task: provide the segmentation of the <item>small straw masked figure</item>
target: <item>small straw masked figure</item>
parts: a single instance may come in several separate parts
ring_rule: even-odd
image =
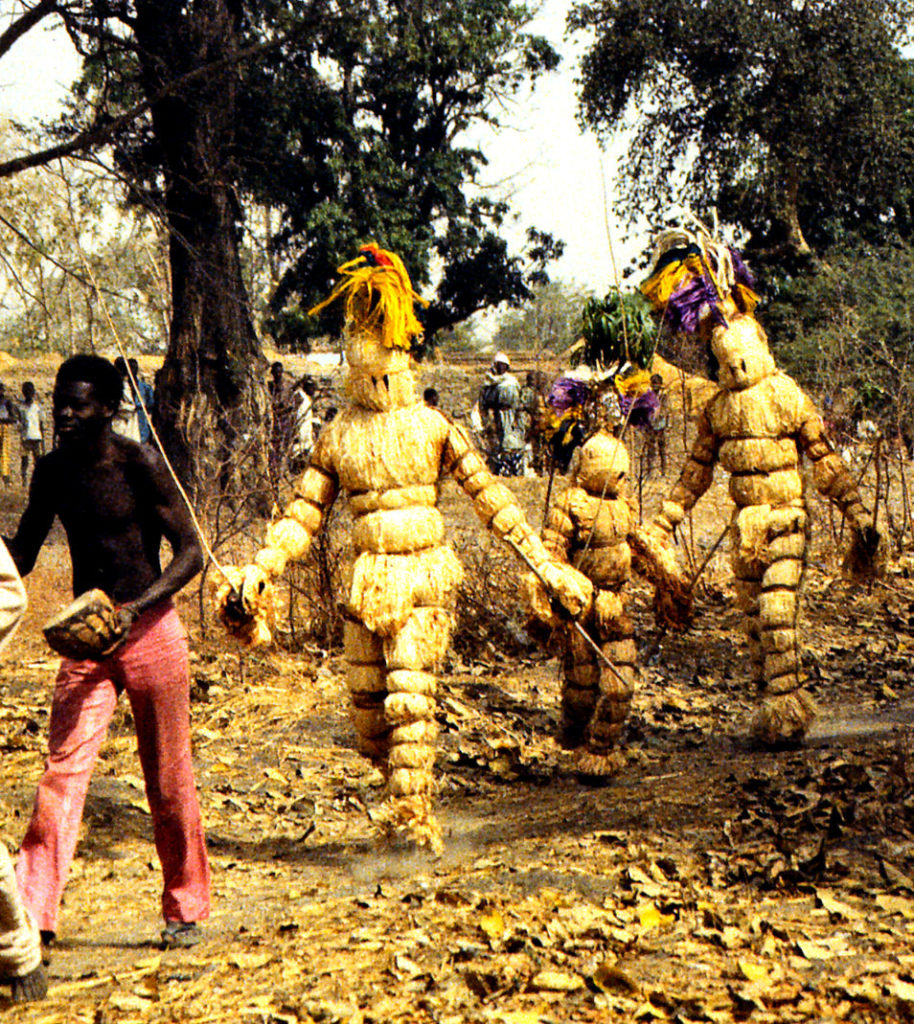
[[[584,576],[551,560],[510,491],[496,481],[464,431],[418,397],[410,362],[411,342],[422,332],[412,306],[417,299],[400,258],[372,244],[363,247],[358,258],[340,267],[342,282],[320,308],[340,298],[344,302],[348,405],[321,432],[291,505],[267,529],[265,540],[252,565],[233,570],[217,596],[217,606],[227,627],[247,643],[269,642],[270,580],[282,573],[288,561],[303,559],[328,509],[341,491],[346,495],[354,520],[351,542],[356,555],[347,596],[344,644],[352,717],[360,751],[378,763],[387,778],[388,797],[376,818],[391,831],[403,831],[411,841],[441,849],[440,829],[430,809],[434,785],[436,668],[447,651],[453,620],[453,603],[463,570],[444,536],[444,523],[437,507],[439,481],[449,471],[473,501],[476,512],[488,527],[537,566],[553,594],[572,615],[588,606],[592,589]]]
[[[639,526],[638,509],[626,492],[630,458],[624,443],[602,428],[584,443],[572,459],[570,484],[548,511],[542,539],[548,553],[577,567],[594,583],[594,603],[580,622],[605,655],[603,660],[576,629],[556,621],[533,574],[524,577],[535,615],[560,628],[564,637],[561,745],[575,752],[575,768],[583,780],[598,782],[615,774],[625,762],[618,744],[640,673],[632,622],[626,611],[626,587],[633,570],[654,584],[658,617],[672,625],[681,625],[689,610],[687,587],[672,552]]]
[[[694,234],[679,229],[662,233],[654,253],[652,273],[641,288],[672,335],[696,335],[708,342],[712,372],[718,386],[699,418],[697,437],[683,470],[651,527],[666,541],[711,483],[715,464],[730,474],[729,491],[735,506],[730,526],[731,556],[738,605],[744,614],[754,671],[763,699],[751,728],[756,740],[771,746],[801,741],[815,716],[814,702],[803,686],[797,639],[798,594],[804,563],[808,523],[800,465],[801,454],[810,461],[815,487],[842,511],[854,537],[846,566],[862,575],[874,572],[880,539],[848,468],[826,440],[820,415],[804,391],[774,364],[763,329],[752,313],[757,301],[750,276],[738,254],[702,230]]]

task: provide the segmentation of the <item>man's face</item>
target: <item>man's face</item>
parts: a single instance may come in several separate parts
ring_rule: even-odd
[[[53,394],[53,416],[55,431],[59,437],[62,445],[88,442],[96,439],[113,416],[115,410],[103,404],[96,395],[94,387],[90,382],[73,381],[56,385]]]
[[[494,362],[494,372],[497,374],[501,374],[506,373],[508,369],[508,365],[502,362]]]

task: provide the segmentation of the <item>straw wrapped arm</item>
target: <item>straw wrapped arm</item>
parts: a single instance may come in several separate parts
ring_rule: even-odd
[[[670,546],[661,542],[657,535],[640,526],[636,526],[628,539],[632,557],[632,570],[654,585],[654,610],[659,622],[673,628],[685,628],[692,618],[692,593],[689,582],[681,570],[674,553]]]
[[[294,497],[280,518],[273,520],[267,528],[263,544],[251,564],[241,567],[229,567],[226,571],[227,578],[218,585],[215,596],[216,613],[228,631],[248,646],[269,643],[272,637],[272,579],[281,575],[288,563],[304,559],[328,509],[332,506],[338,492],[338,479],[317,444],[310,464],[303,474]]]
[[[500,539],[506,542],[541,577],[553,598],[557,599],[571,616],[578,616],[589,606],[592,598],[592,586],[587,578],[572,567],[553,558],[528,522],[513,493],[493,476],[463,430],[452,424],[445,446],[443,467],[451,471],[456,481],[473,501],[476,513],[486,526]]]
[[[816,408],[806,395],[802,393],[802,401],[797,443],[812,465],[814,484],[819,493],[833,502],[844,516],[853,533],[852,544],[844,565],[852,574],[868,576],[874,573],[880,560],[883,538],[876,526],[872,515],[863,504],[858,485],[843,459],[836,453],[825,435],[823,422]]]
[[[714,466],[717,456],[717,442],[705,411],[698,420],[698,433],[691,452],[677,482],[664,502],[660,512],[650,524],[649,530],[654,532],[664,541],[670,537],[676,527],[712,483]]]

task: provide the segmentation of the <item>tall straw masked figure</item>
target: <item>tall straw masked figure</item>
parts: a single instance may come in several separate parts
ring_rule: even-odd
[[[815,715],[814,702],[803,686],[797,635],[798,596],[804,561],[808,523],[800,465],[801,455],[811,463],[815,488],[843,513],[853,536],[850,567],[864,574],[874,571],[879,540],[872,517],[862,503],[856,482],[826,439],[818,410],[794,380],[776,367],[763,329],[753,314],[757,300],[749,274],[738,254],[702,230],[696,234],[676,229],[662,234],[654,255],[654,269],[642,289],[674,336],[695,336],[707,342],[713,376],[718,386],[698,419],[698,434],[683,470],[651,528],[666,540],[712,482],[715,464],[729,473],[729,492],[734,505],[730,527],[731,557],[738,606],[743,612],[753,670],[763,700],[751,728],[756,738],[767,745],[797,742],[805,735]]]
[[[387,797],[376,818],[386,829],[403,832],[413,841],[441,849],[440,829],[431,808],[434,787],[436,670],[449,645],[456,589],[462,578],[462,568],[444,535],[444,524],[438,508],[439,483],[450,472],[473,501],[478,515],[495,534],[524,554],[540,571],[553,593],[572,614],[580,613],[590,601],[591,586],[584,576],[551,560],[510,491],[495,480],[464,431],[418,397],[409,350],[423,330],[414,313],[416,296],[400,257],[370,244],[339,270],[342,280],[330,297],[312,312],[338,300],[344,303],[348,406],[322,430],[290,506],[267,529],[264,544],[251,565],[232,571],[217,595],[217,607],[228,629],[249,644],[269,642],[270,581],[292,560],[302,560],[334,499],[343,492],[354,519],[351,538],[355,559],[348,585],[344,642],[351,713],[360,751],[381,766],[387,781]]]

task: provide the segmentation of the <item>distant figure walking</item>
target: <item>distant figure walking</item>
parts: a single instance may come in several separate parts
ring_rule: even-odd
[[[486,374],[486,382],[482,389],[479,405],[483,415],[486,419],[490,443],[488,461],[491,471],[498,476],[518,476],[522,474],[525,443],[525,426],[520,386],[518,380],[510,371],[510,362],[506,354],[500,352],[495,356],[491,370]]]
[[[19,419],[18,409],[13,401],[7,396],[4,383],[0,382],[0,476],[5,487],[9,487],[11,483],[11,455],[13,431]]]
[[[657,399],[657,405],[650,419],[646,429],[644,450],[645,460],[645,475],[649,477],[652,473],[655,453],[659,458],[661,475],[666,475],[666,432],[668,424],[667,403],[667,397],[662,378],[658,373],[651,376],[651,388]]]
[[[37,399],[36,390],[33,382],[27,381],[22,384],[23,401],[19,408],[20,430],[20,456],[21,481],[23,488],[27,485],[30,458],[33,471],[39,457],[44,454],[45,421],[43,409]]]
[[[119,404],[112,422],[112,431],[135,442],[140,442],[140,430],[138,408],[135,394],[129,385],[127,361],[119,356],[114,360],[114,365],[122,381],[122,390]]]
[[[150,443],[152,438],[152,432],[150,424],[154,414],[155,402],[153,386],[142,379],[136,357],[128,360],[129,367],[137,386],[134,394],[140,439],[141,443]],[[133,383],[128,381],[131,387]]]
[[[298,472],[307,465],[314,443],[314,399],[316,388],[314,379],[306,374],[297,384],[292,393],[291,399],[293,408],[293,425],[291,449],[291,463]]]

